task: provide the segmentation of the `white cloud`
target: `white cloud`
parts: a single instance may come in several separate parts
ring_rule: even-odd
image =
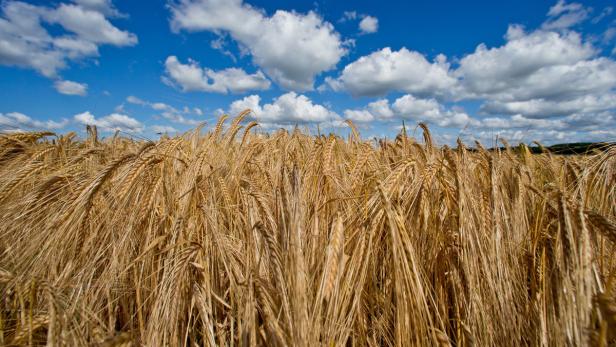
[[[169,56],[166,60],[165,64],[166,72],[166,80],[171,84],[180,88],[184,92],[195,91],[226,93],[241,93],[253,90],[268,90],[271,84],[261,71],[251,74],[247,74],[243,69],[237,68],[228,68],[223,70],[217,71],[205,68],[201,68],[197,62],[189,60],[188,64],[183,64],[174,56]]]
[[[312,11],[305,14],[278,10],[271,16],[267,16],[264,11],[243,3],[239,0],[181,0],[170,5],[172,15],[171,24],[173,30],[226,32],[238,42],[241,48],[252,55],[254,63],[263,69],[267,75],[284,88],[301,91],[312,90],[315,76],[334,67],[347,52],[346,46],[332,25]]]
[[[395,117],[402,117],[407,106],[413,106],[412,117],[440,125],[447,124],[460,125],[466,123],[476,126],[483,126],[476,120],[472,120],[466,113],[442,108],[437,100],[477,100],[481,102],[480,111],[488,116],[486,124],[493,126],[500,123],[503,128],[524,127],[560,126],[569,129],[575,127],[589,129],[605,124],[595,119],[612,119],[616,105],[616,62],[611,58],[599,56],[601,52],[580,34],[565,28],[575,24],[572,18],[578,18],[590,10],[580,5],[560,2],[551,8],[547,24],[542,29],[527,32],[520,25],[510,25],[503,45],[489,48],[484,44],[479,45],[474,52],[465,56],[452,69],[443,56],[438,57],[434,63],[429,62],[419,53],[402,49],[396,52],[386,48],[363,57],[346,66],[339,77],[326,79],[326,83],[331,89],[350,91],[353,95],[364,96],[384,95],[390,92],[401,91],[410,94],[401,98],[389,106]],[[363,109],[345,111],[345,116],[361,121],[382,120],[388,117],[377,116],[370,105]]]
[[[408,94],[398,97],[390,106],[388,100],[384,99],[378,100],[369,104],[366,108],[357,110],[344,110],[345,117],[358,122],[368,122],[376,120],[406,119],[418,122],[425,122],[429,124],[434,124],[443,127],[450,127],[459,128],[467,126],[475,126],[481,124],[476,120],[472,118],[462,110],[454,109],[448,109],[444,106],[434,99],[420,99]]]
[[[141,105],[146,105],[147,103],[143,100],[137,97],[131,95],[126,98],[126,101],[132,104]]]
[[[476,125],[477,121],[473,119],[467,114],[461,110],[447,109],[434,99],[419,99],[407,94],[395,100],[393,104],[394,112],[404,118],[436,125],[443,127],[463,127],[471,125]]]
[[[369,111],[364,109],[348,109],[344,111],[344,113],[345,118],[346,118],[356,122],[371,122],[375,120],[375,116]]]
[[[110,0],[73,0],[73,2],[88,10],[93,10],[101,13],[107,16],[114,17],[127,17],[126,15],[122,14],[115,8]]]
[[[151,130],[156,133],[174,133],[178,132],[178,130],[171,126],[155,125],[154,125],[150,127]]]
[[[576,98],[560,100],[533,99],[529,100],[505,102],[495,101],[488,101],[481,106],[481,111],[488,114],[522,114],[531,118],[540,118],[566,116],[578,113],[593,113],[616,108],[616,95],[607,93],[600,95],[586,95]]]
[[[229,114],[237,114],[246,109],[252,109],[251,117],[260,122],[267,123],[287,124],[292,123],[311,123],[328,122],[340,120],[339,115],[322,105],[314,104],[308,97],[292,92],[288,92],[275,99],[272,103],[261,105],[261,99],[259,95],[251,95],[235,101],[230,106]]]
[[[47,10],[43,12],[43,18],[49,22],[55,24],[59,24],[68,31],[74,33],[79,37],[90,42],[100,44],[110,44],[116,46],[131,46],[137,44],[138,40],[136,35],[127,31],[122,31],[109,22],[102,13],[75,5],[64,4],[60,4],[59,7],[53,10]]]
[[[575,105],[584,105],[584,110],[598,111],[613,108],[614,90],[616,86],[616,62],[609,58],[598,56],[599,52],[590,42],[584,41],[580,34],[569,30],[558,31],[538,30],[528,33],[520,25],[511,25],[507,31],[505,44],[491,49],[481,43],[474,52],[463,57],[459,62],[456,69],[451,69],[445,57],[439,55],[434,63],[430,63],[420,53],[407,50],[393,51],[387,48],[362,57],[346,66],[338,79],[326,78],[326,84],[333,90],[346,90],[357,96],[370,96],[383,95],[396,90],[427,98],[453,98],[457,100],[477,99],[485,102],[482,111],[490,113],[505,112],[509,114],[521,113],[529,117],[563,116],[582,111]],[[551,16],[558,16],[570,12],[579,7],[575,4],[561,3],[551,9]]]
[[[55,48],[65,52],[66,56],[71,59],[76,59],[84,57],[95,57],[99,55],[98,47],[96,44],[89,41],[73,37],[67,36],[61,36],[63,37],[54,38],[52,43]]]
[[[380,119],[389,119],[395,116],[394,111],[391,110],[388,100],[384,99],[379,99],[379,100],[372,102],[368,104],[368,108],[372,114],[376,117]]]
[[[179,124],[191,126],[195,126],[201,124],[203,121],[193,119],[184,117],[184,116],[178,113],[167,111],[161,113],[161,116],[166,119],[172,122]]]
[[[170,105],[160,102],[153,102],[147,101],[131,95],[126,98],[126,102],[144,107],[148,107],[156,111],[160,111],[160,116],[165,119],[178,124],[193,126],[200,124],[203,121],[188,118],[184,117],[181,113],[189,113],[181,111]],[[201,110],[197,108],[193,109],[193,110],[196,115],[201,115],[203,114]]]
[[[533,129],[532,136],[544,139],[549,135],[557,139],[564,132],[581,140],[592,131],[608,128],[613,124],[616,107],[616,62],[610,58],[598,56],[599,51],[577,33],[569,30],[549,31],[542,29],[527,33],[519,26],[510,26],[506,36],[506,42],[503,46],[488,49],[485,45],[480,45],[475,52],[462,58],[459,67],[454,73],[460,80],[458,99],[475,99],[483,101],[479,111],[490,116],[482,120],[481,127],[495,129]],[[561,3],[552,8],[554,16],[571,11],[572,4]],[[515,132],[505,132],[506,135],[518,138],[520,134]],[[548,132],[544,129],[549,129],[560,132]]]
[[[610,6],[607,6],[602,10],[600,14],[592,19],[592,23],[595,24],[599,23],[600,21],[606,17],[611,15],[613,11],[614,8]]]
[[[472,137],[488,146],[500,146],[501,144],[496,142],[497,138],[505,139],[512,144],[523,142],[524,143],[530,143],[534,141],[537,141],[544,144],[548,144],[558,142],[575,142],[575,137],[579,138],[575,132],[569,132],[556,130],[516,129],[503,129],[505,130],[489,131],[482,131],[475,133]]]
[[[87,111],[82,113],[78,114],[73,117],[76,122],[85,125],[94,125],[104,131],[117,131],[117,130],[130,133],[139,133],[143,131],[144,127],[142,123],[135,119],[123,114],[113,113],[107,116],[101,118],[97,118],[89,112]]]
[[[563,118],[562,121],[566,123],[568,128],[572,130],[584,130],[588,131],[593,130],[606,130],[610,128],[616,129],[615,125],[616,123],[616,113],[612,110],[608,111],[604,111],[593,113],[576,113]]]
[[[327,79],[327,82],[333,90],[347,90],[352,94],[358,96],[374,96],[383,95],[391,91],[399,91],[421,95],[442,95],[448,93],[456,85],[456,79],[449,74],[449,64],[444,56],[440,55],[431,63],[420,53],[403,48],[398,51],[393,51],[387,47],[362,57],[346,66],[338,79]]]
[[[537,31],[527,34],[519,26],[511,26],[508,31],[506,44],[500,47],[488,49],[484,44],[479,45],[475,51],[461,59],[460,66],[455,73],[461,80],[467,97],[486,97],[504,100],[517,100],[541,97],[560,96],[610,89],[616,81],[616,66],[613,61],[602,58],[593,59],[597,52],[589,43],[583,42],[581,36],[574,32],[559,33],[555,32]]]
[[[11,1],[1,3],[2,13],[4,18],[0,18],[0,64],[14,66],[31,67],[47,77],[56,75],[57,70],[66,67],[65,59],[66,53],[59,50],[55,50],[51,45],[52,39],[46,30],[40,25],[40,8],[24,3]]]
[[[540,128],[536,129],[518,129],[486,130],[475,133],[472,137],[488,146],[501,145],[495,142],[496,137],[505,139],[512,144],[516,144],[521,142],[525,143],[529,143],[536,141],[546,145],[558,143],[585,142],[597,142],[609,140],[616,137],[616,129],[611,129],[587,131],[565,130],[560,130],[545,128]]]
[[[516,114],[508,118],[498,118],[492,117],[483,119],[481,122],[481,126],[487,128],[498,128],[502,129],[517,128],[530,128],[559,129],[563,129],[567,127],[567,124],[563,121],[559,119],[555,120],[545,119],[535,119],[527,118],[520,114]]]
[[[166,104],[161,102],[157,102],[151,104],[152,109],[159,111],[172,111],[178,113],[179,113],[179,111],[169,105]]]
[[[358,15],[356,11],[345,11],[344,10],[343,15],[340,19],[339,22],[345,22],[350,20],[354,20],[358,18]]]
[[[388,120],[398,116],[391,108],[387,99],[380,99],[370,103],[363,109],[348,109],[344,111],[345,118],[350,119],[356,122],[370,122],[376,120]]]
[[[122,103],[120,104],[115,107],[114,108],[114,112],[117,113],[123,113],[127,112],[125,110],[125,105],[126,104]]]
[[[83,96],[87,95],[88,85],[84,83],[80,83],[72,81],[64,80],[57,80],[54,84],[55,89],[61,94],[70,95],[74,95]]]
[[[578,3],[567,3],[563,0],[559,0],[556,4],[549,9],[547,21],[543,23],[542,28],[546,30],[554,30],[570,28],[571,27],[582,22],[587,19],[592,9],[584,7],[584,6]]]
[[[370,33],[374,33],[378,31],[378,19],[375,17],[369,16],[365,16],[359,23],[359,28],[361,32],[365,34]]]
[[[592,141],[590,142],[599,141],[605,141],[606,139],[610,140],[616,138],[616,128],[612,128],[614,129],[595,130],[587,132],[584,139],[586,141]]]
[[[376,17],[363,14],[359,14],[355,11],[344,11],[342,17],[337,22],[343,23],[349,21],[354,21],[359,19],[358,27],[361,34],[365,34],[374,33],[378,31],[378,25],[379,23]]]
[[[63,128],[68,124],[68,120],[63,119],[59,122],[51,120],[43,121],[35,120],[25,114],[17,112],[11,112],[4,114],[0,113],[0,131],[7,132],[19,132],[37,130],[54,130]]]
[[[132,95],[131,95],[126,98],[126,102],[137,105],[142,106],[148,107],[154,110],[159,111],[168,111],[176,113],[182,113],[172,106],[162,102],[153,102],[147,101]]]
[[[602,35],[602,43],[607,45],[608,44],[612,42],[616,37],[616,26],[606,29],[605,31]]]
[[[497,131],[511,129],[520,129],[537,131],[554,130],[571,132],[575,132],[583,141],[591,141],[588,139],[584,140],[582,136],[588,136],[592,133],[598,134],[598,131],[607,130],[612,131],[616,130],[613,125],[616,119],[614,113],[608,112],[586,113],[577,113],[565,117],[551,118],[529,118],[521,114],[505,117],[488,117],[481,120],[480,124],[476,124],[478,129],[489,129]]]
[[[107,44],[117,46],[129,46],[137,44],[137,36],[132,33],[118,29],[106,19],[104,12],[99,12],[91,7],[83,7],[77,4],[61,4],[54,8],[43,6],[35,6],[23,2],[10,0],[0,3],[1,13],[0,20],[0,64],[5,65],[32,68],[47,77],[57,77],[58,71],[67,67],[67,62],[72,60],[99,56],[98,45]],[[53,35],[42,24],[58,24],[65,30],[55,30]]]
[[[210,43],[210,47],[214,49],[219,51],[226,56],[227,56],[235,63],[237,63],[237,59],[235,55],[229,50],[226,47],[227,43],[226,39],[226,35],[219,35],[217,39],[211,41]]]
[[[255,95],[250,95],[238,100],[233,101],[230,106],[230,111],[229,113],[233,114],[237,114],[243,111],[243,110],[250,109],[255,117],[256,118],[260,117],[263,113],[263,110],[260,105],[261,99],[260,95],[253,94]]]

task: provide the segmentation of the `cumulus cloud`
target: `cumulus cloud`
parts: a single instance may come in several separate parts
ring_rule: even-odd
[[[387,105],[395,117],[402,117],[405,106],[412,106],[415,115],[422,114],[422,120],[437,124],[447,124],[443,119],[453,118],[450,124],[469,124],[480,128],[525,129],[539,129],[547,127],[564,131],[583,130],[587,132],[606,127],[616,114],[616,63],[613,58],[601,55],[602,51],[593,45],[591,39],[571,29],[588,18],[591,10],[579,4],[560,1],[551,7],[545,22],[539,29],[528,31],[520,25],[510,25],[504,37],[505,41],[502,45],[491,47],[481,43],[476,49],[451,65],[441,55],[431,63],[420,53],[404,49],[393,51],[387,48],[359,58],[345,67],[339,77],[326,79],[326,83],[332,90],[347,91],[356,96],[376,96],[401,91],[409,94]],[[438,103],[445,101],[479,101],[479,111],[484,119],[468,120],[466,113],[442,108]],[[389,117],[378,116],[373,109],[375,105],[371,103],[365,108],[345,111],[345,116],[360,121],[383,120]],[[604,41],[610,39],[612,33],[608,28],[603,35]],[[610,9],[605,9],[605,15],[609,15]]]
[[[228,68],[223,70],[217,71],[205,68],[201,68],[197,62],[189,60],[188,64],[183,64],[178,60],[176,56],[170,56],[165,60],[166,80],[169,84],[179,87],[184,92],[197,91],[223,93],[241,93],[253,90],[264,90],[269,89],[271,83],[260,70],[253,74],[246,73],[243,69],[237,68]]]
[[[350,119],[356,122],[370,122],[376,120],[386,120],[394,118],[396,115],[390,107],[388,99],[380,99],[375,101],[368,104],[365,108],[361,109],[348,109],[344,111],[345,118]]]
[[[429,62],[421,53],[402,48],[396,52],[387,47],[360,58],[345,67],[339,77],[335,79],[330,78],[326,80],[329,86],[334,90],[345,90],[356,96],[375,96],[384,95],[392,91],[399,91],[421,95],[443,95],[449,92],[456,84],[456,80],[450,73],[449,64],[443,55],[438,55],[434,62]]]
[[[97,118],[88,111],[78,114],[73,117],[76,122],[83,125],[94,125],[104,131],[121,131],[131,133],[139,133],[143,131],[144,127],[142,123],[135,119],[123,114],[113,113],[101,118]]]
[[[55,89],[61,94],[70,95],[74,95],[83,96],[87,95],[88,85],[84,83],[80,83],[72,81],[66,80],[57,80],[54,84]]]
[[[361,33],[366,34],[370,33],[374,33],[378,31],[378,27],[379,23],[377,18],[372,16],[365,16],[359,23],[359,28]]]
[[[475,126],[480,124],[480,122],[472,118],[462,110],[447,108],[434,99],[423,99],[417,98],[410,94],[406,94],[398,98],[390,105],[388,100],[382,99],[369,103],[364,109],[350,109],[344,111],[345,117],[357,122],[369,122],[377,120],[405,119],[437,125],[441,127],[450,127],[459,128],[467,126]]]
[[[379,119],[392,119],[395,115],[389,106],[388,100],[384,99],[379,99],[379,100],[369,103],[368,106],[370,113]]]
[[[455,74],[461,79],[467,97],[486,97],[504,100],[515,100],[548,97],[579,95],[586,93],[609,90],[616,82],[616,66],[614,61],[604,58],[595,58],[597,52],[589,42],[583,42],[579,33],[573,32],[534,31],[526,34],[520,26],[510,26],[507,35],[507,42],[502,46],[488,49],[484,44],[479,45],[475,52],[462,58]]]
[[[32,68],[47,77],[57,77],[58,72],[67,66],[68,61],[90,57],[95,57],[99,55],[98,46],[105,44],[116,46],[131,46],[136,44],[138,40],[135,34],[117,28],[105,17],[107,12],[101,8],[83,5],[87,3],[94,4],[96,0],[80,1],[75,4],[68,4],[62,3],[55,7],[37,6],[13,0],[0,3],[1,12],[0,21],[0,64],[5,65]],[[57,24],[64,30],[55,30],[52,35],[42,24]],[[110,2],[98,2],[110,5]]]
[[[437,56],[434,62],[430,62],[420,53],[403,48],[397,52],[386,48],[362,57],[346,66],[338,78],[327,78],[326,83],[332,90],[347,91],[356,96],[376,96],[399,91],[423,97],[451,97],[459,100],[470,99],[484,99],[489,101],[512,102],[537,99],[560,100],[576,98],[592,95],[611,94],[616,84],[616,62],[610,58],[598,56],[599,52],[590,42],[584,40],[579,33],[567,30],[562,31],[536,30],[528,33],[520,25],[511,25],[505,35],[506,41],[502,46],[490,48],[481,43],[474,52],[463,57],[454,70],[443,55]],[[562,8],[553,12],[561,14]]]
[[[271,103],[261,105],[261,99],[259,95],[251,95],[235,101],[231,103],[229,113],[236,114],[246,109],[252,109],[251,117],[259,122],[270,123],[284,124],[301,123],[311,123],[332,122],[340,119],[339,115],[322,105],[313,103],[307,96],[293,92],[289,92],[278,97]]]
[[[609,58],[599,56],[599,51],[589,42],[584,40],[579,33],[568,30],[551,31],[544,28],[527,33],[521,26],[510,26],[506,36],[506,44],[491,49],[481,44],[474,52],[462,58],[458,68],[453,74],[460,80],[458,99],[476,99],[482,102],[480,112],[489,116],[482,120],[481,127],[493,129],[533,129],[538,137],[540,129],[553,129],[563,133],[576,131],[576,136],[582,137],[605,127],[612,128],[616,106],[616,62]],[[560,2],[551,9],[553,16],[573,11],[574,5]],[[507,135],[516,135],[509,131]]]
[[[345,44],[331,24],[312,11],[305,14],[278,10],[271,16],[266,15],[264,11],[244,3],[240,0],[181,0],[170,3],[171,16],[171,28],[175,31],[185,30],[190,32],[207,31],[228,33],[236,42],[252,56],[254,63],[263,69],[267,75],[284,88],[299,91],[312,90],[315,76],[325,71],[331,70],[347,52]]]
[[[68,123],[68,119],[62,119],[60,122],[51,120],[44,121],[36,120],[22,113],[16,112],[12,112],[4,114],[0,113],[0,132],[20,132],[36,130],[55,130],[64,128]]]

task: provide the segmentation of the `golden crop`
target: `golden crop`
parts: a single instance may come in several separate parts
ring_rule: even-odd
[[[0,136],[0,345],[208,346],[579,346],[616,344],[616,223],[616,148],[586,156],[533,155],[523,146],[502,151],[468,150],[460,142],[456,149],[435,146],[425,126],[423,145],[401,133],[394,141],[364,142],[354,129],[349,139],[280,130],[270,135],[253,135],[254,122],[242,129],[242,115],[223,130],[224,117],[211,133],[202,134],[200,128],[180,136],[151,142],[117,137],[99,140],[93,128],[85,141],[41,132]]]

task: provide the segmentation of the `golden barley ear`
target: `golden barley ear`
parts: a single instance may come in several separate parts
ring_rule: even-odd
[[[423,131],[424,142],[428,150],[432,150],[433,146],[433,142],[431,134],[428,127],[426,123],[421,122],[418,125]]]

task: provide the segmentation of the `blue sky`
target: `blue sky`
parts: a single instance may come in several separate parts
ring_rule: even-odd
[[[562,1],[469,2],[311,1],[304,2],[215,0],[137,1],[99,0],[23,1],[3,0],[0,11],[0,131],[51,129],[59,132],[82,131],[86,123],[95,125],[108,134],[116,130],[153,139],[160,132],[183,132],[204,121],[211,125],[221,113],[234,114],[248,107],[264,130],[300,124],[346,134],[345,119],[352,119],[364,136],[395,136],[403,120],[412,129],[420,121],[427,122],[441,143],[453,143],[457,137],[489,143],[498,135],[514,142],[614,141],[616,137],[616,15],[609,1],[570,2]]]

